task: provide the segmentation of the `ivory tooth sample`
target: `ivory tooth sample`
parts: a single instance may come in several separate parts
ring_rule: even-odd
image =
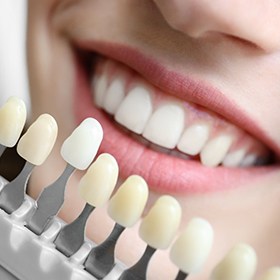
[[[26,121],[26,108],[25,104],[22,100],[17,97],[10,97],[6,102],[0,109],[0,157],[6,147],[13,147],[18,140],[22,131]]]
[[[91,250],[85,262],[85,269],[98,279],[103,279],[111,271],[115,264],[115,246],[118,239],[126,227],[132,227],[139,219],[142,214],[148,198],[148,187],[144,179],[137,175],[132,175],[121,185],[109,202],[108,211],[109,215],[116,223],[112,232],[105,241]]]
[[[257,263],[257,259],[255,251],[248,245],[240,243],[233,247],[225,257],[214,269],[210,279],[213,280],[251,280],[254,275],[256,268]]]
[[[46,159],[49,155],[53,147],[57,137],[58,129],[57,124],[55,120],[51,115],[47,114],[42,114],[44,115],[39,116],[37,120],[30,126],[25,134],[21,138],[17,146],[17,151],[19,155],[27,161],[35,165],[41,165]]]
[[[178,275],[181,274],[185,276],[181,278],[175,278],[177,279],[185,279],[190,273],[199,271],[203,265],[211,250],[213,242],[213,231],[212,227],[209,222],[203,219],[199,218],[193,218],[189,223],[186,228],[181,234],[175,242],[172,247],[170,253],[170,257],[173,263],[178,267],[180,271]]]
[[[133,266],[122,273],[119,279],[122,280],[128,280],[135,279],[133,275],[137,275],[138,279],[146,279],[146,275],[148,264],[152,256],[157,249],[167,249],[175,235],[179,226],[181,219],[181,213],[182,211],[180,205],[174,197],[168,195],[164,195],[158,199],[149,212],[143,219],[139,231],[140,236],[148,245],[144,253],[140,260]]]
[[[109,202],[108,211],[109,216],[116,222],[124,227],[132,227],[139,219],[142,214],[148,198],[148,186],[143,178],[137,175],[132,175],[123,183],[116,193]]]
[[[280,278],[280,267],[274,267],[270,269],[259,279],[262,280],[279,280]]]
[[[175,235],[181,220],[181,208],[179,204],[176,199],[171,196],[166,195],[159,198],[149,212],[142,222],[139,231],[140,237],[150,246],[157,249],[167,249]]]
[[[65,161],[77,169],[84,170],[88,167],[94,158],[100,146],[101,142],[103,138],[103,130],[99,122],[92,118],[87,118],[80,124],[64,142],[61,149],[61,154]]]
[[[115,187],[117,180],[119,171],[117,162],[113,156],[109,154],[105,153],[99,156],[95,162],[94,162],[80,181],[79,186],[80,193],[81,197],[91,205],[95,207],[100,207],[104,205],[109,199]]]
[[[6,185],[2,191],[0,195],[0,204],[6,212],[10,213],[16,210],[22,203],[24,199],[26,186],[27,182],[32,170],[35,165],[41,165],[46,159],[50,153],[52,149],[56,139],[57,135],[57,125],[55,119],[51,116],[47,114],[43,114],[30,126],[26,132],[22,137],[19,142],[17,148],[18,154],[22,157],[27,161],[23,169],[19,175],[11,182]]]
[[[38,235],[41,234],[51,220],[59,211],[64,201],[65,188],[68,180],[72,173],[77,169],[83,170],[87,168],[93,160],[101,143],[103,136],[103,131],[99,122],[92,118],[87,118],[80,124],[64,142],[61,148],[61,155],[67,163],[67,166],[59,178],[53,183],[45,188],[37,200],[37,208],[30,219],[27,223],[28,228]]]
[[[94,163],[90,167],[79,183],[80,196],[86,201],[86,205],[80,215],[71,223],[65,226],[59,233],[54,242],[58,250],[68,257],[74,254],[82,245],[84,241],[84,233],[87,220],[92,211],[97,207],[103,206],[109,199],[117,182],[118,176],[118,163],[112,155],[104,153],[100,155]]]

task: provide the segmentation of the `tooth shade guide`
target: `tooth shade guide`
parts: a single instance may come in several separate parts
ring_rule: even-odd
[[[26,160],[26,162],[22,170],[18,176],[11,182],[6,185],[5,186],[0,193],[0,205],[7,213],[11,213],[19,208],[24,201],[27,183],[29,179],[31,173],[33,169],[36,165],[41,165],[45,160],[48,156],[52,149],[57,136],[57,125],[55,119],[51,116],[47,114],[42,114],[44,115],[39,116],[35,122],[30,126],[26,132],[21,138],[17,146],[17,150],[19,155]]]
[[[179,225],[181,221],[181,207],[177,200],[171,196],[165,195],[159,198],[154,204],[151,208],[146,216],[142,220],[139,230],[139,234],[143,241],[144,241],[150,246],[157,249],[167,249],[174,237],[178,229]]]
[[[133,175],[128,177],[125,181],[119,188],[112,198],[110,199],[108,207],[108,213],[111,218],[117,223],[125,227],[131,227],[138,221],[141,216],[147,201],[148,197],[148,186],[143,178],[137,175]]]
[[[57,250],[58,250],[66,256],[69,257],[73,255],[75,253],[80,249],[84,242],[85,228],[87,221],[90,215],[94,209],[94,207],[88,204],[86,204],[83,210],[80,214],[72,223],[65,225],[59,233],[54,241]]]
[[[209,255],[212,248],[213,240],[213,231],[212,227],[209,222],[201,218],[193,218],[188,224],[175,241],[172,246],[170,252],[170,258],[174,264],[178,267],[180,271],[187,273],[185,274],[194,273],[200,271]]]
[[[103,137],[103,130],[101,125],[96,119],[92,118],[87,118],[81,122],[79,126],[77,126],[71,134],[63,143],[61,149],[61,154],[64,160],[71,165],[77,169],[82,170],[87,169],[90,164],[93,160],[96,155],[102,141]]]
[[[50,185],[44,188],[40,194],[36,202],[36,208],[26,223],[26,227],[28,228],[36,234],[39,235],[43,232],[52,221],[53,217],[58,213],[62,206],[64,202],[64,198],[66,185],[69,178],[76,169],[68,163],[62,174]]]
[[[280,267],[275,267],[271,268],[262,275],[262,277],[258,280],[279,280],[280,278]]]
[[[226,279],[231,280],[251,280],[254,275],[256,269],[257,261],[257,257],[255,252],[253,248],[246,244],[241,243],[234,246],[226,255],[216,266],[213,271],[211,275],[210,280],[222,280]]]
[[[118,164],[116,160],[111,154],[104,153],[99,155],[97,159],[92,164],[84,175],[81,179],[79,183],[79,187],[80,195],[86,202],[95,207],[100,207],[104,205],[109,199],[115,187],[117,182],[119,169]]]
[[[108,237],[101,244],[94,247],[92,249],[88,255],[84,263],[85,269],[95,277],[99,279],[103,279],[113,268],[115,264],[115,247],[118,240],[120,236],[125,229],[124,227],[116,223],[112,231]]]
[[[28,162],[26,162],[22,170],[18,176],[12,181],[4,186],[4,187],[0,192],[0,206],[3,210],[9,214],[10,214],[18,209],[22,204],[24,200],[25,196],[26,188],[28,180],[32,171],[35,166],[32,164]]]
[[[25,104],[20,98],[16,97],[10,97],[2,106],[0,109],[0,157],[2,155],[1,150],[4,150],[1,146],[8,147],[14,147],[19,138],[25,124],[26,118],[27,113]]]
[[[27,161],[35,165],[41,165],[46,159],[49,155],[53,147],[57,137],[58,129],[57,124],[55,120],[50,114],[44,114],[39,116],[35,122],[28,128],[26,132],[20,139],[17,146],[17,151],[19,155]]]

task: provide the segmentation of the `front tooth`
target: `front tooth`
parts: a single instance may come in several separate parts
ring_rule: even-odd
[[[214,269],[210,279],[213,280],[251,280],[255,272],[256,268],[257,259],[255,251],[249,246],[245,244],[237,244]]]
[[[96,154],[103,138],[103,130],[99,122],[92,118],[87,118],[80,124],[64,142],[61,148],[61,154],[65,161],[74,167],[78,169],[83,170],[87,168],[92,161]]]
[[[148,214],[144,217],[140,226],[139,233],[141,238],[150,246],[157,249],[166,249],[170,244],[175,235],[181,220],[181,209],[180,205],[175,198],[166,195],[159,198],[150,210]]]
[[[199,154],[202,148],[203,148],[209,137],[210,131],[210,126],[207,124],[194,124],[186,129],[183,134],[178,144],[177,148],[181,151],[185,153],[193,156]]]
[[[227,154],[224,159],[222,165],[228,167],[236,167],[240,165],[244,156],[246,152],[246,149],[240,149],[235,151],[234,151]]]
[[[103,103],[103,107],[105,111],[113,115],[115,114],[125,95],[125,85],[124,78],[121,76],[114,78],[107,90]]]
[[[119,224],[125,227],[131,227],[137,222],[141,215],[143,211],[147,201],[148,195],[148,187],[144,179],[137,175],[132,175],[122,184],[116,193],[109,202],[108,211],[111,218]]]
[[[205,145],[200,154],[200,158],[203,165],[207,166],[212,167],[218,166],[223,160],[227,153],[231,145],[233,140],[231,136],[227,135],[221,135],[211,140]]]
[[[103,74],[104,75],[97,75],[93,78],[91,86],[93,93],[95,105],[98,107],[102,107],[103,103],[104,96],[107,88],[108,80],[107,75]]]
[[[185,119],[184,109],[180,105],[169,103],[158,108],[152,115],[145,128],[143,135],[146,139],[154,143],[163,147],[171,149],[175,148],[182,133],[184,127]]]
[[[10,97],[0,110],[0,144],[6,147],[13,147],[18,140],[23,129],[26,119],[26,110],[25,103],[20,99],[16,97]]]
[[[189,223],[187,227],[181,234],[175,242],[172,247],[170,253],[170,257],[174,264],[182,271],[186,273],[190,273],[199,271],[204,263],[209,254],[212,247],[213,239],[213,231],[212,227],[209,222],[203,219],[199,218],[193,218]]]
[[[259,279],[262,280],[279,280],[280,278],[280,267],[274,267],[270,269]]]
[[[42,114],[44,115],[39,116],[37,120],[30,126],[26,132],[21,138],[17,146],[17,151],[19,155],[29,162],[35,165],[41,165],[49,155],[53,147],[56,140],[58,130],[56,121],[51,115],[47,114]]]
[[[141,134],[143,131],[150,116],[152,112],[152,103],[150,94],[147,86],[137,85],[130,91],[120,105],[117,111],[115,116],[115,120],[127,128],[136,133]]]
[[[80,195],[86,202],[95,207],[99,207],[104,205],[109,199],[112,193],[117,181],[119,171],[117,162],[113,156],[109,154],[104,153],[99,156],[96,160],[90,167],[80,181],[79,185]]]

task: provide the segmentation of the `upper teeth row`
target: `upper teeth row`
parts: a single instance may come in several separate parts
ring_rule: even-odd
[[[221,133],[211,138],[211,125],[209,122],[197,121],[191,124],[186,125],[186,110],[183,106],[183,102],[173,98],[168,98],[163,101],[158,101],[154,93],[155,89],[143,81],[139,79],[128,87],[128,83],[131,79],[131,74],[122,70],[110,77],[109,73],[110,63],[107,62],[102,71],[97,71],[92,82],[92,90],[95,104],[114,116],[115,120],[122,125],[135,133],[140,134],[149,141],[165,148],[172,149],[176,148],[180,151],[191,156],[200,155],[200,159],[203,165],[213,167],[221,164],[232,167],[241,166],[250,166],[255,164],[258,158],[257,153],[248,153],[248,147],[243,147],[233,150],[231,148],[235,140],[233,135],[229,133]]]

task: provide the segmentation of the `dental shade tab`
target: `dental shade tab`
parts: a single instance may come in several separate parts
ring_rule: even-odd
[[[86,270],[99,279],[101,279],[111,271],[115,264],[115,246],[118,239],[126,227],[131,227],[140,219],[148,198],[148,187],[144,179],[137,175],[131,175],[119,188],[113,197],[109,200],[108,212],[109,216],[116,222],[112,231],[105,241],[91,250],[84,264]]]
[[[189,274],[200,271],[207,258],[210,253],[212,247],[214,234],[212,227],[209,222],[203,219],[199,218],[193,218],[174,243],[171,248],[170,254],[170,258],[175,265],[179,268],[179,271],[176,280],[185,279]]]
[[[57,134],[57,124],[54,118],[47,114],[43,114],[31,125],[27,131],[21,138],[17,146],[17,151],[20,156],[26,160],[26,163],[20,174],[11,182],[6,185],[0,194],[0,205],[7,213],[11,213],[20,207],[24,200],[27,182],[34,167],[43,163],[49,155],[53,147],[56,140]]]
[[[163,250],[168,248],[174,238],[179,226],[181,219],[182,210],[180,205],[175,198],[168,195],[164,195],[159,198],[155,203],[148,213],[143,219],[140,226],[139,232],[140,236],[147,244],[146,250],[139,261],[135,265],[128,269],[123,272],[119,279],[122,280],[141,279],[145,279],[149,262],[155,251],[159,249]]]
[[[86,201],[86,205],[80,216],[73,223],[77,222],[72,231],[79,236],[79,241],[73,241],[72,237],[62,233],[67,227],[72,228],[72,224],[67,225],[61,220],[56,215],[64,200],[64,191],[60,194],[62,201],[57,212],[41,216],[45,223],[38,233],[30,226],[32,218],[38,209],[38,202],[29,197],[25,192],[27,180],[30,174],[30,170],[22,181],[20,189],[21,197],[19,206],[7,211],[5,206],[0,205],[0,269],[4,268],[5,274],[17,279],[42,280],[48,279],[91,280],[97,279],[114,280],[120,279],[124,280],[147,279],[147,271],[150,260],[156,250],[164,250],[170,247],[181,221],[181,208],[177,200],[170,196],[164,195],[157,200],[143,219],[139,231],[140,236],[147,244],[146,250],[140,259],[134,266],[127,268],[115,258],[115,246],[122,232],[139,221],[148,198],[148,187],[144,179],[137,175],[132,175],[124,182],[110,200],[118,175],[118,166],[116,161],[110,154],[103,154],[88,168],[95,156],[102,140],[103,134],[102,127],[96,120],[89,118],[84,121],[66,140],[62,146],[61,153],[68,166],[63,173],[63,188],[65,188],[69,177],[75,169],[87,170],[79,185],[81,197]],[[213,229],[207,221],[200,218],[196,218],[191,220],[187,226],[172,245],[170,253],[171,260],[180,270],[175,280],[182,280],[201,269],[210,252],[213,240]],[[31,167],[42,164],[50,152],[55,141],[57,133],[57,126],[55,121],[50,115],[44,114],[33,123],[19,142],[17,150],[22,157],[27,160]],[[254,250],[246,244],[237,244],[214,269],[210,280],[251,280],[256,269],[256,256]],[[84,236],[86,222],[88,217],[94,208],[102,206],[109,201],[108,214],[115,222],[114,229],[105,241],[99,245],[95,244]],[[271,268],[260,280],[274,280],[279,279],[279,268]],[[53,199],[57,191],[52,191],[40,197],[49,209],[48,201]],[[0,198],[10,184],[0,176]],[[81,149],[81,155],[76,150],[78,144]],[[0,132],[5,137],[5,126]],[[36,148],[38,152],[34,154],[32,148]],[[83,143],[79,138],[86,139]]]
[[[116,185],[118,176],[118,165],[114,157],[109,154],[101,154],[91,166],[83,177],[80,182],[80,193],[82,197],[86,202],[86,204],[82,212],[77,219],[63,228],[55,239],[54,244],[58,250],[68,257],[72,256],[81,247],[84,242],[84,233],[87,220],[92,211],[97,207],[103,206],[109,199]]]
[[[58,213],[64,201],[64,195],[67,182],[69,178],[76,169],[83,170],[88,167],[95,157],[103,138],[103,130],[99,122],[92,118],[87,118],[80,124],[64,142],[61,148],[61,155],[67,164],[65,170],[55,182],[44,189],[37,200],[37,207],[27,224],[27,227],[35,233],[39,235],[48,225],[50,219]]]
[[[16,97],[10,97],[6,102],[0,109],[0,128],[1,126],[0,135],[0,157],[4,151],[6,147],[11,147],[15,146],[21,134],[26,121],[26,107],[24,102],[20,99]]]

